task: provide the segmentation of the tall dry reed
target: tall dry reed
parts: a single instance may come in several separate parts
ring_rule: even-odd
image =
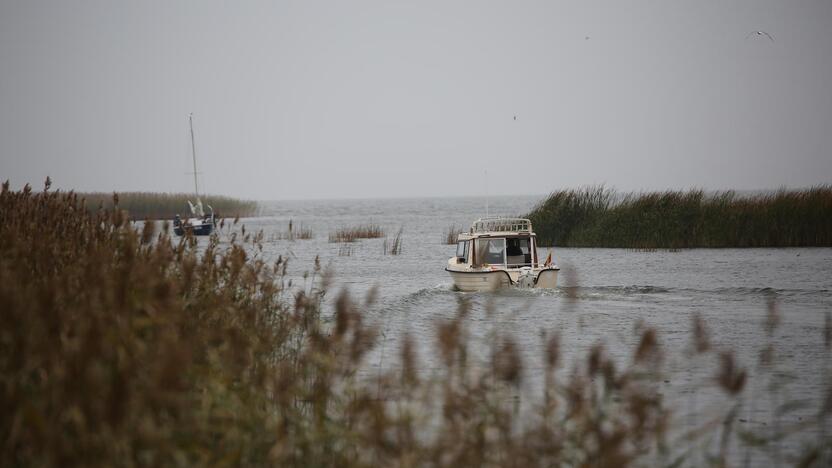
[[[302,224],[296,227],[294,224],[293,220],[290,219],[286,230],[281,232],[276,232],[271,235],[271,240],[287,240],[291,241],[298,240],[309,240],[315,238],[311,228]]]
[[[360,239],[365,239],[380,238],[385,236],[385,232],[379,225],[373,224],[367,224],[353,227],[342,227],[329,234],[329,242],[334,243],[353,242]]]
[[[451,224],[446,230],[443,235],[442,240],[444,244],[448,245],[457,244],[459,234],[463,232],[463,230],[455,225],[456,224]]]
[[[391,255],[398,255],[402,253],[402,242],[403,226],[397,232],[395,237],[392,242],[388,243],[388,239],[385,238],[382,246],[384,255],[390,254]]]

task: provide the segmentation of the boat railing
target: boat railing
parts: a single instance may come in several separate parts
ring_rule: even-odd
[[[542,262],[525,262],[527,263],[509,264],[488,264],[491,266],[496,267],[515,268],[530,267],[534,269],[543,268],[549,266]]]
[[[514,218],[493,217],[489,218],[480,218],[472,224],[471,233],[497,232],[532,232],[531,223],[529,219],[521,218]]]

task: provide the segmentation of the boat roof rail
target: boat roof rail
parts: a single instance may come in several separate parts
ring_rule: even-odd
[[[529,219],[521,218],[491,217],[477,219],[472,225],[470,233],[499,232],[532,232],[532,227]]]

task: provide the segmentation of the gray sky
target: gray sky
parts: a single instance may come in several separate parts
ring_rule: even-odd
[[[749,189],[804,186],[832,181],[832,1],[691,0],[687,1],[418,1],[246,2],[0,0],[0,177],[18,187],[27,181],[39,186],[48,173],[59,187],[83,190],[191,191],[187,114],[193,111],[202,185],[208,192],[260,199],[521,194],[542,194],[558,188],[603,183],[625,190],[699,187]],[[747,35],[756,29],[769,32],[774,39]]]

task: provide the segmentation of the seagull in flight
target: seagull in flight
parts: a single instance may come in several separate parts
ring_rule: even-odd
[[[753,36],[761,37],[764,36],[771,40],[774,43],[774,39],[768,32],[759,30],[757,31],[753,31],[748,34],[746,38],[747,39]]]

